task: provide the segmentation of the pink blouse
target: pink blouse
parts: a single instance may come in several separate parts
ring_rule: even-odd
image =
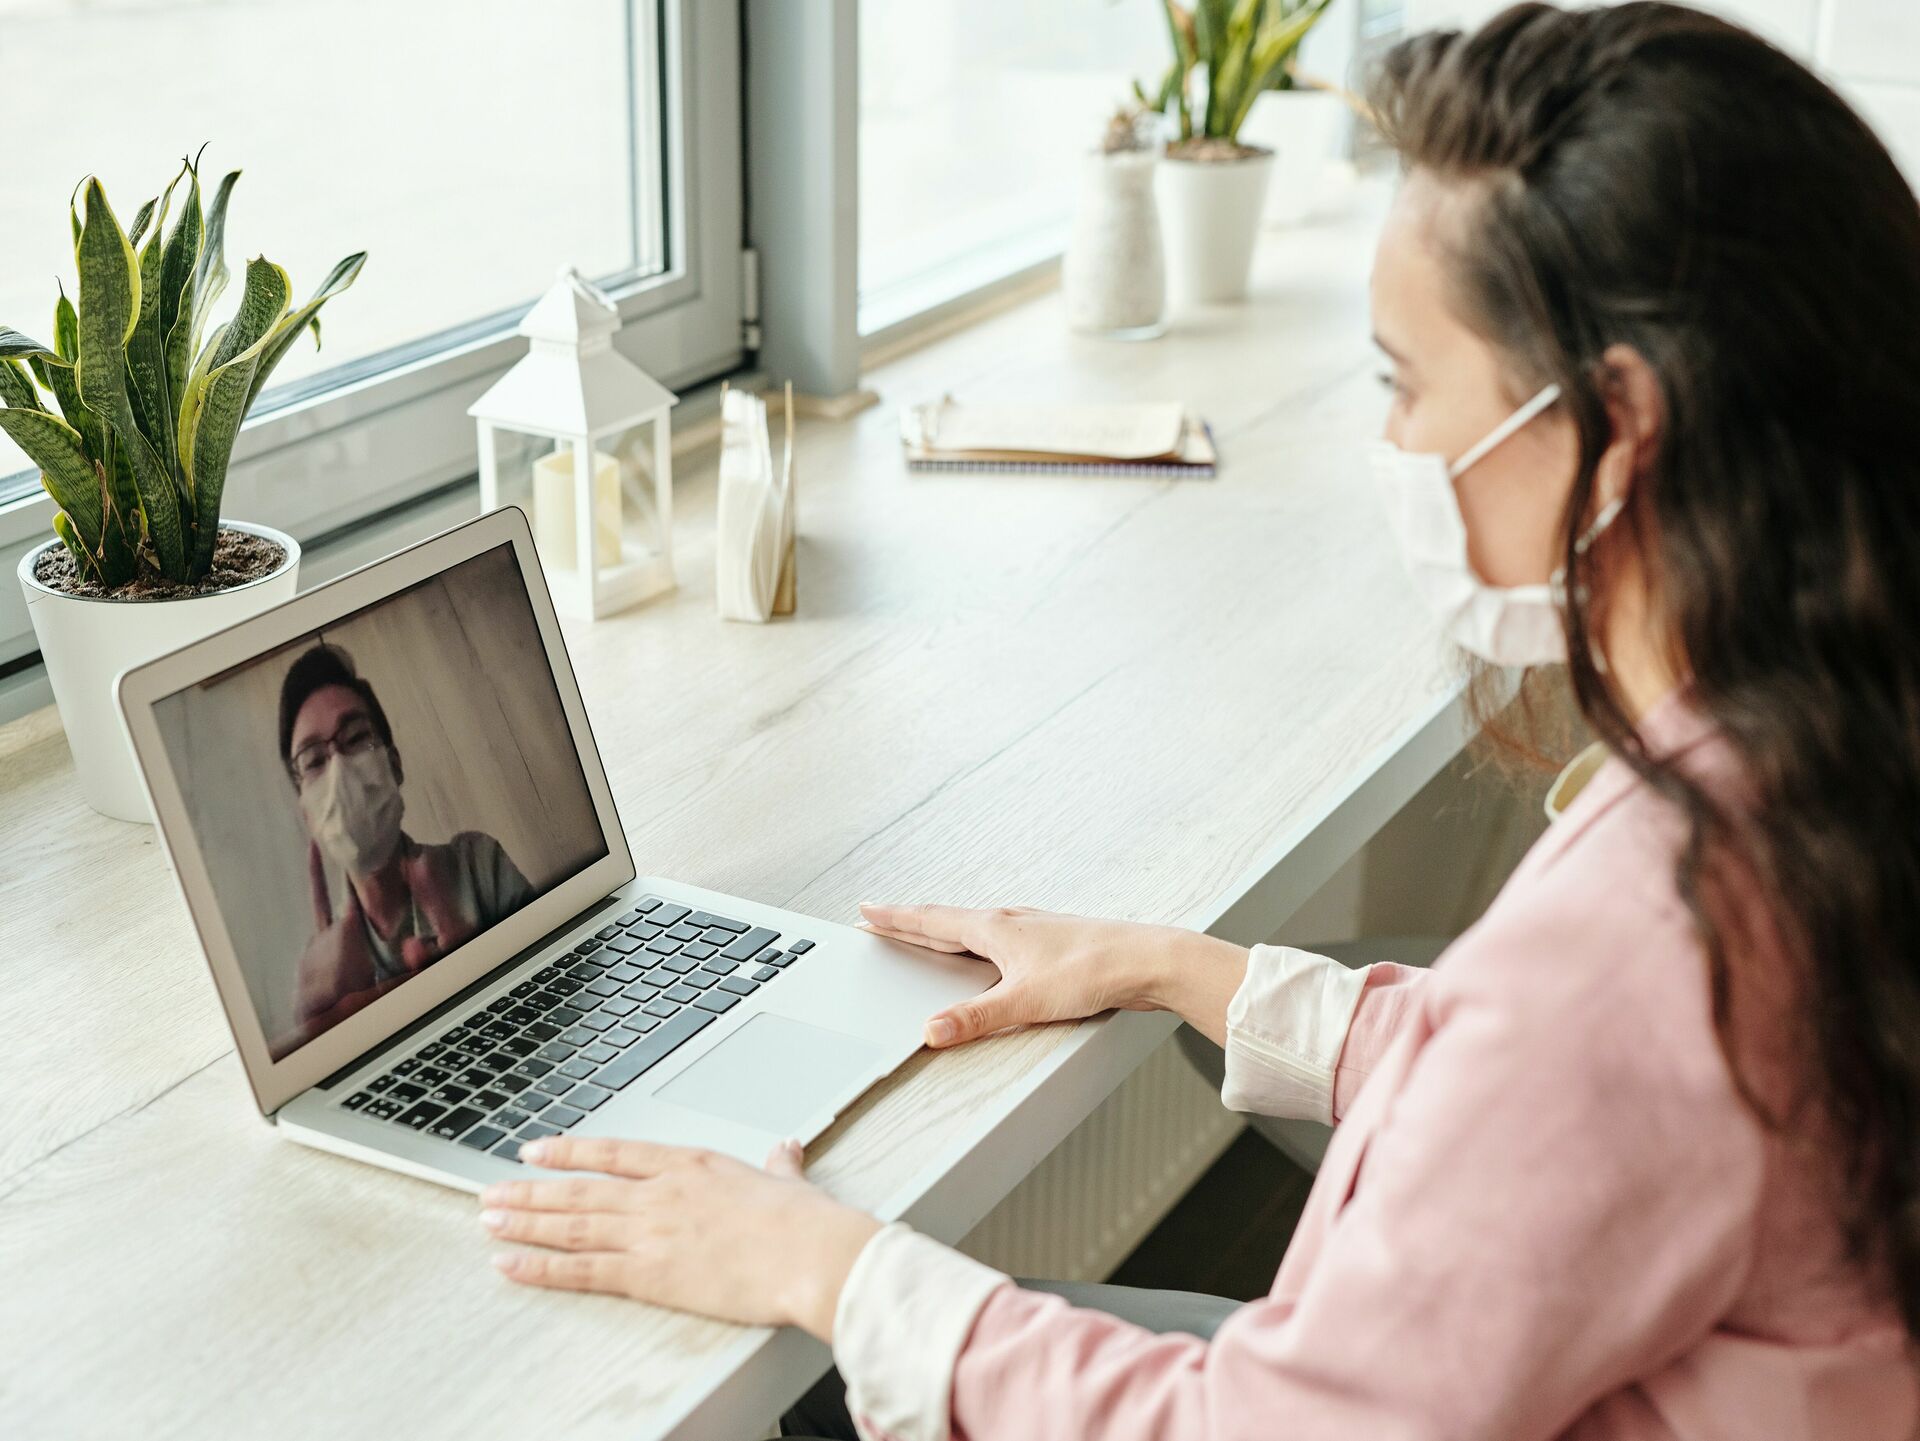
[[[898,1225],[883,1230],[860,1256],[840,1301],[834,1346],[863,1435],[895,1441],[1227,1441],[1494,1441],[1498,1438],[1657,1441],[1910,1441],[1920,1423],[1920,1370],[1879,1278],[1847,1263],[1830,1196],[1830,1153],[1805,1131],[1767,1132],[1737,1094],[1713,1028],[1698,941],[1672,882],[1679,818],[1620,762],[1611,759],[1525,859],[1488,913],[1428,973],[1381,965],[1356,973],[1298,951],[1261,946],[1230,1012],[1225,1099],[1240,1109],[1338,1119],[1336,1132],[1269,1297],[1241,1307],[1209,1342],[1145,1330],[1037,1293]],[[1751,985],[1738,1037],[1764,1095],[1785,1095],[1795,1052],[1791,986]],[[1730,768],[1706,725],[1674,697],[1645,719],[1642,735],[1720,788]],[[1737,956],[1740,974],[1767,974],[1766,957]]]

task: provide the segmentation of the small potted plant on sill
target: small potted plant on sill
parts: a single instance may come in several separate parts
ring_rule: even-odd
[[[1172,0],[1163,0],[1174,52],[1173,62],[1153,97],[1136,85],[1141,102],[1173,119],[1176,134],[1168,146],[1158,179],[1170,290],[1182,300],[1229,301],[1244,298],[1273,156],[1268,148],[1240,143],[1240,132],[1258,96],[1281,76],[1301,41],[1332,0],[1197,0],[1190,10]],[[1197,71],[1204,89],[1196,105],[1189,88]]]
[[[0,325],[0,430],[30,458],[55,505],[54,538],[23,556],[18,573],[86,800],[96,811],[127,820],[150,819],[144,793],[117,715],[112,686],[119,672],[266,609],[293,595],[300,549],[291,537],[266,527],[221,520],[221,503],[229,459],[241,424],[275,366],[304,331],[319,335],[318,314],[325,302],[353,284],[365,253],[342,260],[308,301],[294,306],[287,272],[262,257],[248,262],[237,308],[227,320],[209,327],[210,311],[229,281],[222,248],[226,211],[238,171],[227,175],[204,210],[196,163],[189,160],[158,200],[147,202],[123,231],[97,178],[83,182],[84,210],[69,205],[78,272],[77,301],[59,296],[50,347]],[[170,202],[184,180],[185,207],[169,230]]]

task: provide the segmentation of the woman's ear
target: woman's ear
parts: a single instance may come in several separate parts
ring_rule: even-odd
[[[1625,503],[1636,484],[1651,470],[1659,451],[1666,423],[1664,399],[1657,374],[1643,356],[1631,346],[1619,344],[1608,347],[1602,357],[1600,381],[1613,435],[1596,468],[1592,505],[1595,513],[1617,501]]]

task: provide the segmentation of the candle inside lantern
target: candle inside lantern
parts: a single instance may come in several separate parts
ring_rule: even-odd
[[[535,460],[533,471],[533,529],[537,549],[547,565],[561,569],[577,568],[575,489],[575,454],[569,446]],[[613,457],[597,450],[593,454],[593,526],[595,563],[602,568],[619,564],[621,551],[621,500],[618,465]]]

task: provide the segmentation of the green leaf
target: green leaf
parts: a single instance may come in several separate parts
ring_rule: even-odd
[[[262,390],[273,370],[305,329],[314,327],[317,341],[319,313],[324,304],[350,287],[364,267],[367,252],[358,252],[339,261],[305,304],[282,319],[270,337],[260,365],[257,369],[248,398],[249,409]]]
[[[55,339],[54,350],[57,357],[71,366],[78,354],[78,324],[77,315],[71,302],[65,295],[62,284],[56,307],[54,333]]]
[[[126,344],[136,320],[140,296],[139,274],[132,247],[119,225],[96,178],[86,185],[86,215],[76,253],[80,277],[76,374],[79,392],[87,408],[99,414],[126,452],[144,519],[144,530],[164,574],[173,579],[187,580],[187,549],[181,527],[180,498],[174,479],[139,429],[126,386]]]
[[[163,239],[174,190],[188,172],[184,164],[161,196],[152,236],[139,253],[140,301],[134,331],[128,345],[128,369],[134,407],[144,433],[150,438],[170,472],[175,466],[173,426],[170,422],[174,412],[166,373],[163,330],[160,321],[163,258],[167,249]]]
[[[253,353],[257,365],[258,353],[286,312],[291,296],[291,284],[283,269],[262,257],[248,263],[245,284],[239,310],[218,332],[195,365],[180,416],[180,454],[183,471],[187,476],[197,515],[201,507],[196,452],[200,412],[208,396],[213,375],[243,354]],[[248,367],[249,382],[254,371]]]
[[[156,204],[155,200],[149,199],[137,213],[128,233],[130,243],[138,247],[147,227],[153,219]],[[164,209],[161,214],[164,225]]]
[[[53,353],[44,346],[19,332],[4,326],[0,326],[0,359],[26,359],[36,355],[49,355]]]
[[[57,535],[66,547],[83,577],[105,583],[100,564],[88,553],[65,512],[56,510],[53,520],[53,527]]]
[[[4,401],[5,407],[20,410],[44,410],[30,378],[19,360],[8,358],[0,358],[0,401]]]
[[[192,365],[191,345],[194,326],[191,284],[201,258],[204,235],[204,218],[197,172],[189,168],[189,191],[179,220],[168,238],[162,260],[157,321],[159,334],[163,339],[167,391],[176,411]]]
[[[41,471],[43,485],[60,509],[70,517],[84,550],[97,567],[102,548],[102,537],[105,526],[104,490],[100,474],[87,455],[80,434],[62,420],[43,411],[7,409],[0,409],[0,428]]]
[[[230,198],[241,172],[235,169],[223,178],[208,212],[200,260],[194,272],[191,302],[193,321],[188,348],[190,354],[200,354],[205,329],[212,307],[227,286],[229,275],[224,259],[224,230]]]
[[[130,468],[113,440],[112,432],[80,399],[74,367],[54,357],[34,356],[29,362],[41,384],[53,394],[66,421],[81,437],[86,454],[109,478],[109,500],[104,549],[109,584],[131,577],[140,539],[139,503]]]

